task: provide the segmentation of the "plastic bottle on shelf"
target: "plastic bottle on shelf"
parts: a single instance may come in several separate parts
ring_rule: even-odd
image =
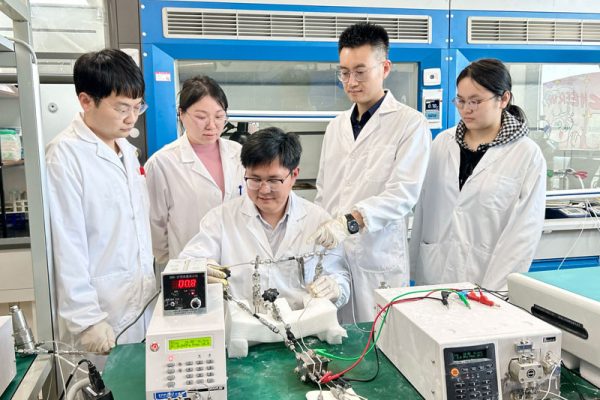
[[[21,140],[16,130],[7,128],[0,128],[0,141],[1,153],[2,161],[17,161],[21,160],[22,154],[22,149]]]

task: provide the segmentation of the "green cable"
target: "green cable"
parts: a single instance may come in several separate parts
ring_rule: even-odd
[[[393,303],[394,302],[402,297],[413,294],[428,292],[448,291],[456,293],[466,306],[470,308],[470,306],[465,296],[459,291],[453,289],[441,288],[439,289],[430,289],[414,291],[401,294],[392,299],[389,303]],[[347,361],[353,361],[357,360],[362,356],[350,357],[346,357],[336,356],[332,354],[327,352],[323,349],[313,349],[318,354],[330,358],[338,360]],[[382,331],[383,330],[379,329],[375,338],[371,345],[367,351],[364,355],[365,356],[370,353],[376,344]],[[384,324],[391,307],[388,307],[383,315],[380,327]]]
[[[457,294],[461,300],[465,305],[467,307],[470,309],[471,308],[469,303],[466,297],[462,291],[456,291]]]

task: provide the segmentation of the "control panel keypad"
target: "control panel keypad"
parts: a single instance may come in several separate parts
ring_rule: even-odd
[[[166,386],[169,388],[179,387],[200,388],[215,382],[214,365],[214,358],[207,358],[203,359],[181,361],[177,363],[171,362],[164,363],[165,371],[164,377]],[[206,374],[210,378],[204,379]],[[205,374],[205,370],[211,371]]]
[[[489,362],[482,362],[475,365],[472,363],[465,367],[454,366],[450,368],[448,387],[448,399],[459,400],[498,400],[498,392],[495,387],[496,375],[496,370],[494,364]]]

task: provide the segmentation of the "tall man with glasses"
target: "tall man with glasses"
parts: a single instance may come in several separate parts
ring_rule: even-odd
[[[409,276],[406,219],[416,203],[426,171],[431,143],[431,135],[425,118],[417,111],[397,101],[389,90],[384,89],[384,79],[391,73],[392,65],[388,58],[389,44],[388,34],[382,27],[367,23],[359,23],[349,27],[341,34],[338,45],[340,63],[338,76],[349,98],[354,104],[351,109],[339,115],[328,125],[323,141],[317,185],[318,191],[315,202],[325,208],[334,218],[321,226],[312,237],[316,243],[328,247],[336,247],[342,240],[352,276],[353,302],[343,309],[343,322],[352,322],[352,306],[358,321],[371,321],[374,317],[374,290],[382,285],[396,287],[409,285]]]
[[[71,124],[48,145],[46,155],[49,203],[58,305],[60,337],[80,349],[92,352],[105,352],[115,345],[115,336],[135,319],[156,289],[150,234],[148,196],[144,175],[136,155],[136,149],[126,139],[138,118],[147,108],[142,99],[144,92],[143,75],[131,57],[118,50],[107,49],[85,54],[76,61],[74,68],[75,89],[83,112],[77,114]],[[145,338],[145,318],[142,318],[121,336],[120,343],[139,342]],[[152,315],[147,310],[146,319]]]
[[[253,274],[255,269],[252,263],[257,257],[266,263],[260,263],[258,269],[262,291],[274,287],[293,309],[302,308],[304,298],[309,294],[331,300],[338,307],[347,303],[349,295],[349,276],[345,268],[341,248],[333,249],[323,259],[323,274],[313,282],[318,256],[307,257],[304,266],[294,258],[315,251],[314,243],[308,243],[309,235],[321,224],[331,218],[324,210],[294,194],[292,188],[299,174],[299,165],[302,148],[298,136],[275,128],[266,128],[253,134],[243,146],[241,152],[241,162],[245,169],[246,194],[210,210],[200,222],[199,232],[183,249],[180,258],[209,258],[220,264],[230,266],[229,290],[234,297],[252,303]]]

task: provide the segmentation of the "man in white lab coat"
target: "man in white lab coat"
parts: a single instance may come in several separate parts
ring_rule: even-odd
[[[304,265],[295,259],[317,250],[324,251],[321,247],[308,242],[309,235],[321,224],[331,218],[322,208],[297,196],[291,191],[299,173],[299,165],[302,148],[297,135],[284,132],[277,128],[267,128],[253,134],[242,147],[241,160],[245,170],[246,193],[241,197],[231,200],[209,211],[201,221],[199,233],[186,245],[179,258],[196,258],[205,257],[230,267],[229,289],[233,297],[253,303],[253,285],[252,276],[255,270],[252,264],[258,255],[260,261],[258,271],[260,275],[260,295],[265,289],[275,288],[288,302],[292,309],[302,308],[304,298],[310,293],[316,297],[328,298],[339,307],[345,304],[349,297],[349,276],[345,267],[341,248],[330,250],[323,260],[323,274],[313,282],[318,256],[307,256]]]
[[[431,135],[425,118],[417,111],[397,101],[389,90],[385,90],[383,84],[393,65],[388,58],[389,40],[385,29],[374,24],[361,23],[350,26],[341,34],[338,45],[340,61],[338,76],[354,106],[334,119],[327,128],[322,147],[315,202],[323,206],[334,218],[322,226],[313,236],[318,244],[335,247],[342,240],[352,276],[353,290],[353,302],[343,309],[343,322],[352,322],[352,306],[357,321],[371,321],[374,317],[374,290],[382,285],[396,287],[409,285],[409,269],[405,220],[417,201],[427,166],[431,142]]]
[[[70,126],[58,135],[47,147],[46,156],[50,214],[61,337],[80,348],[92,352],[105,352],[114,346],[116,335],[135,319],[155,290],[149,220],[149,205],[145,179],[138,161],[135,148],[126,139],[139,116],[147,107],[142,100],[144,89],[143,75],[130,56],[118,50],[106,49],[102,51],[84,54],[76,62],[74,68],[75,89],[83,112],[76,115]],[[119,343],[143,341],[145,334],[145,322],[143,317],[124,333]]]

